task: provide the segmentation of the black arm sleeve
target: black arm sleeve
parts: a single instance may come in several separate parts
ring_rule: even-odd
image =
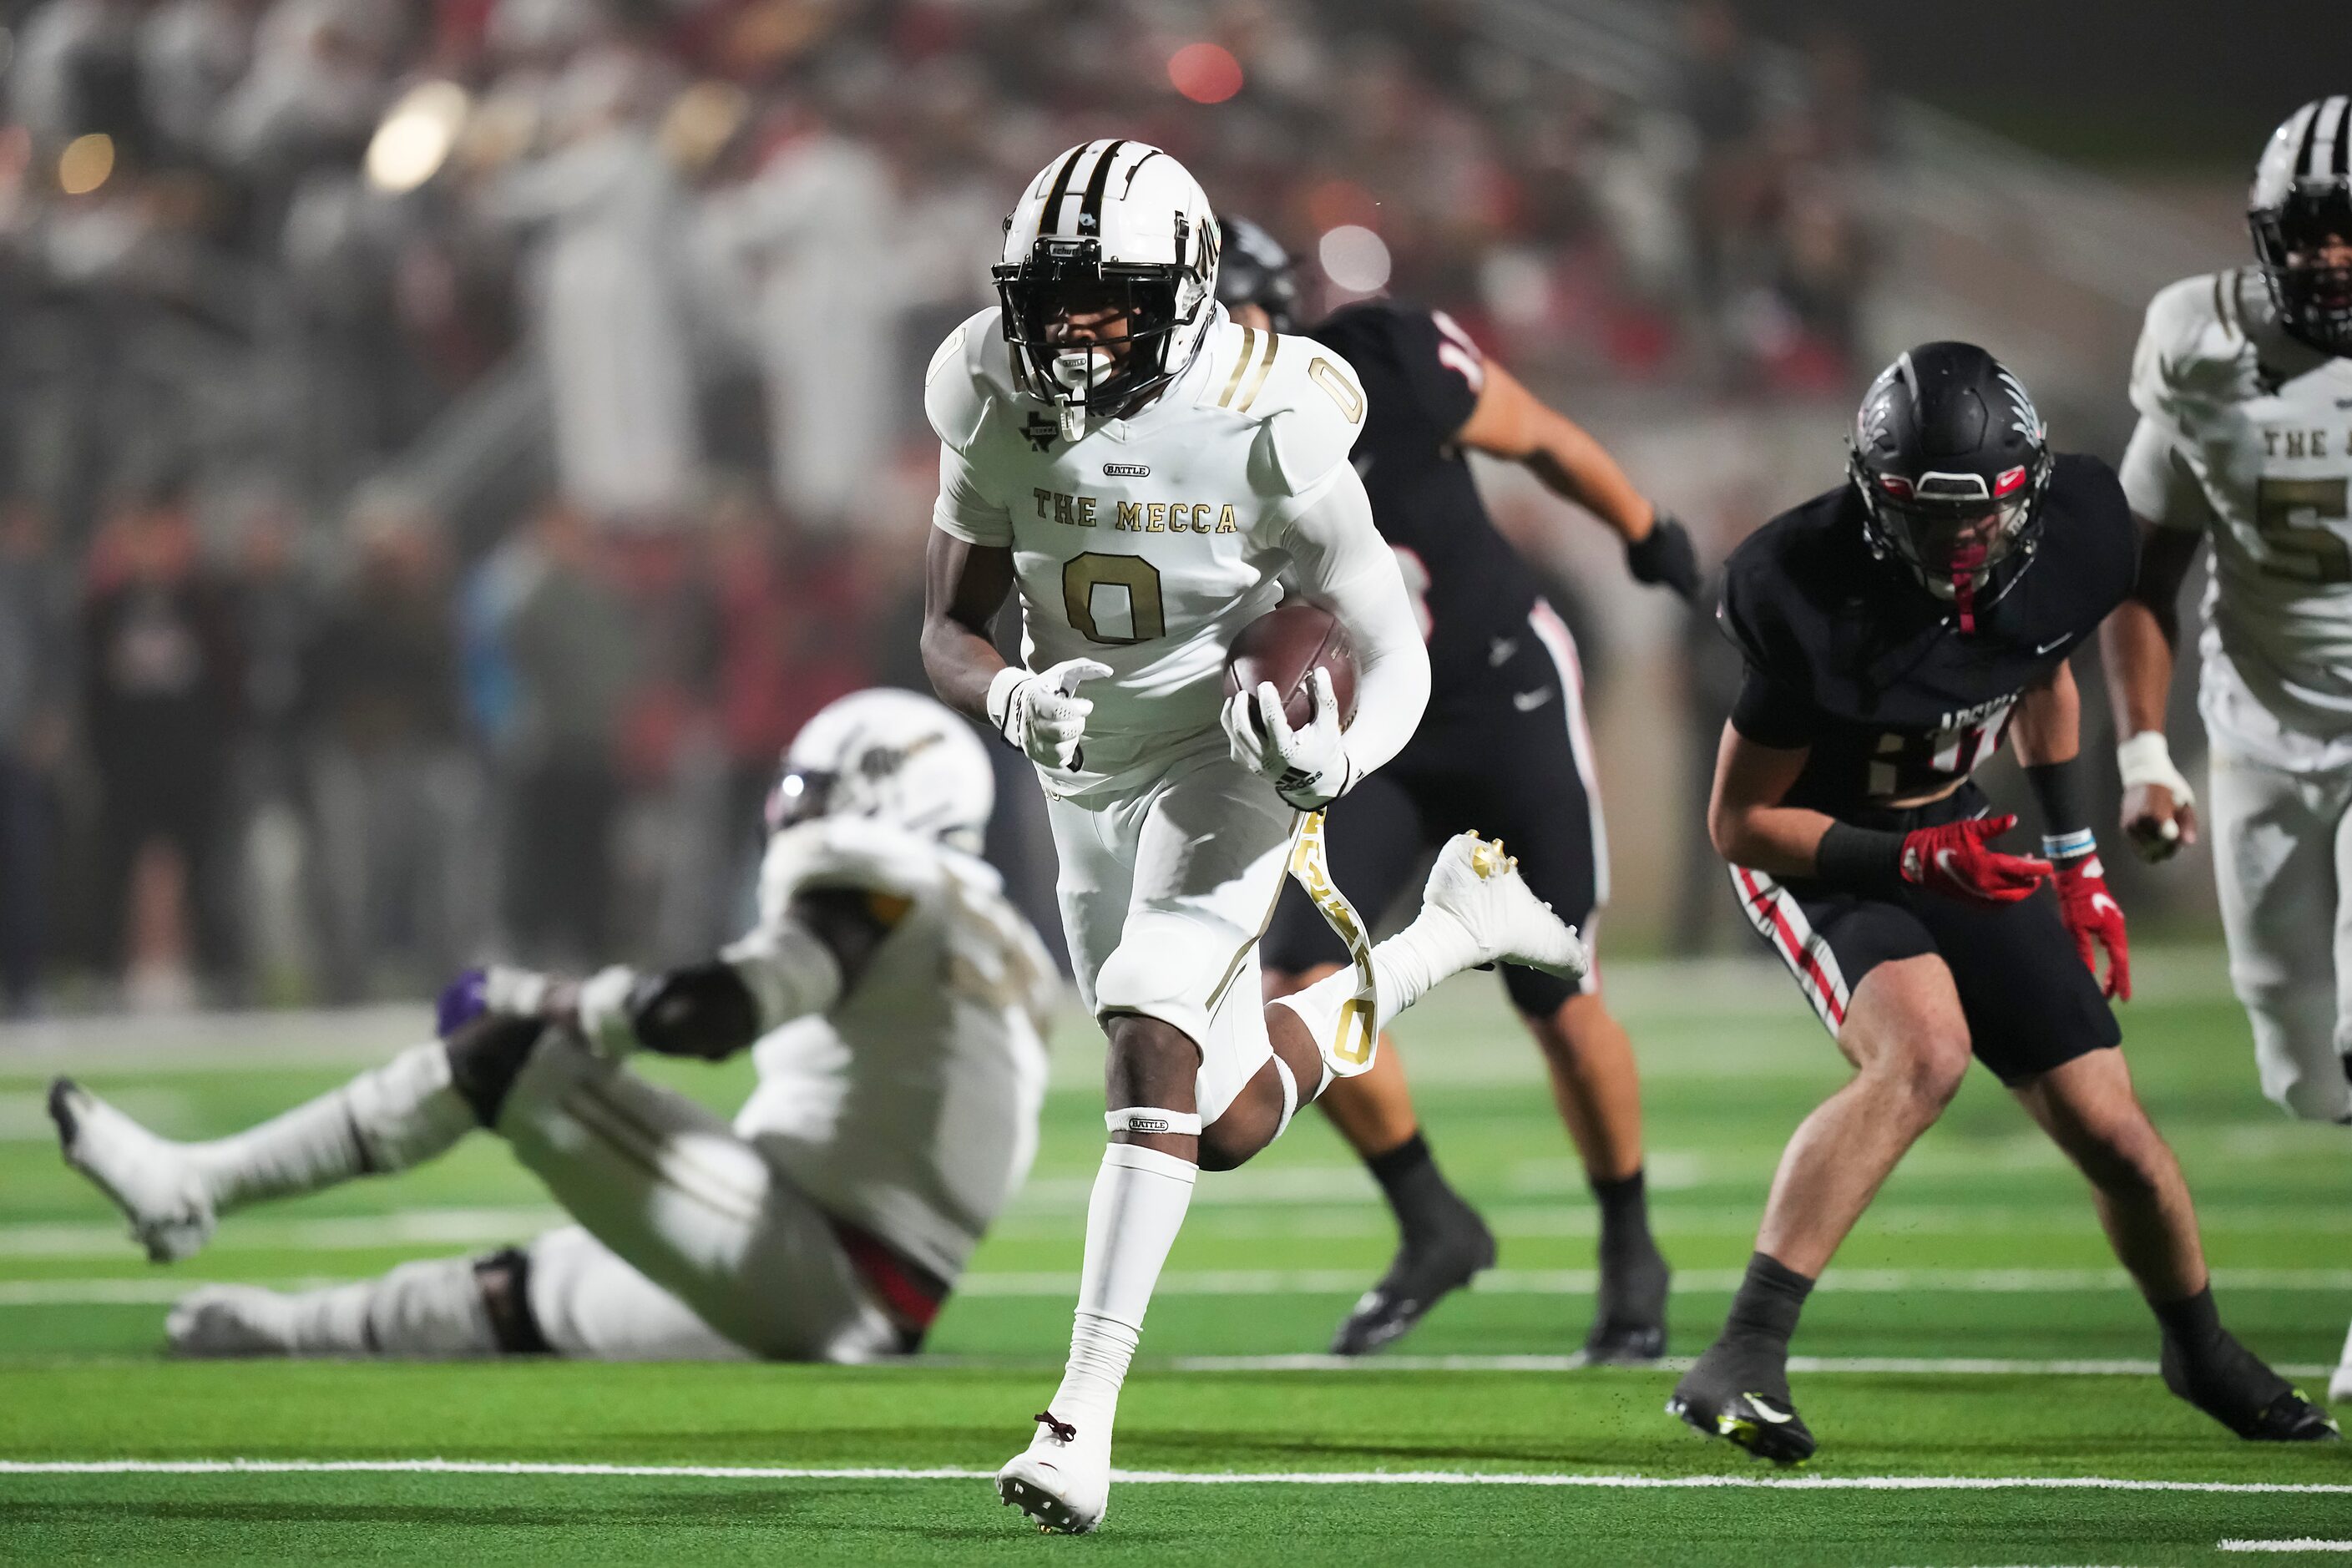
[[[2022,771],[2042,811],[2045,835],[2060,838],[2087,829],[2090,817],[2084,796],[2084,786],[2079,757],[2058,763],[2026,766]]]
[[[760,1034],[758,1004],[731,965],[720,959],[706,963],[640,977],[629,996],[628,1012],[639,1041],[646,1049],[659,1054],[719,1061],[751,1046]]]

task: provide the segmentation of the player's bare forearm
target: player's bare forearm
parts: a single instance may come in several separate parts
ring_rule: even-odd
[[[1477,404],[1455,438],[1463,446],[1522,464],[1553,492],[1588,510],[1631,544],[1646,537],[1655,519],[1655,510],[1606,449],[1577,424],[1541,402],[1498,364],[1488,360]]]
[[[970,717],[987,722],[989,684],[1006,662],[996,649],[989,629],[1014,584],[1011,550],[971,544],[935,527],[930,535],[926,561],[926,599],[920,649],[925,669],[940,700]]]
[[[2029,767],[2070,762],[2078,755],[2080,747],[2080,694],[2069,666],[2062,664],[2041,682],[2027,688],[2019,699],[2011,731],[2012,744],[2021,764]]]
[[[2100,638],[2106,685],[2119,738],[2164,730],[2179,636],[2178,605],[2180,591],[2194,560],[2202,535],[2184,530],[2158,528],[2141,519],[2138,570],[2133,592],[2102,626]]]
[[[1803,771],[1810,752],[1807,748],[1787,749],[1760,746],[1727,723],[1719,749],[1708,814],[1708,833],[1715,848],[1727,862],[1782,877],[1805,877],[1815,873],[1818,847],[1833,819],[1817,811],[1780,804]]]

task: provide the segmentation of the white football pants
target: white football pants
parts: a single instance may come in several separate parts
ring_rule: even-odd
[[[562,1354],[618,1360],[757,1356],[780,1360],[864,1361],[898,1351],[898,1331],[869,1292],[824,1215],[718,1116],[686,1098],[593,1057],[552,1031],[534,1049],[504,1103],[497,1130],[580,1225],[541,1236],[530,1245],[530,1306],[550,1345]]]
[[[1255,951],[1284,885],[1288,851],[1301,817],[1263,779],[1221,754],[1186,757],[1138,794],[1091,808],[1048,797],[1048,814],[1059,865],[1058,897],[1080,998],[1091,1015],[1124,1012],[1157,1018],[1181,1030],[1202,1048],[1203,1060],[1196,1083],[1197,1110],[1204,1123],[1214,1121],[1271,1057]]]
[[[2210,805],[2216,875],[2234,989],[2250,1016],[2263,1092],[2301,1120],[2352,1121],[2352,1082],[2345,1058],[2352,1048],[2352,773],[2289,773],[2215,749],[2211,758]]]

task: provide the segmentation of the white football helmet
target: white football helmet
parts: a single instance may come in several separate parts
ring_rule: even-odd
[[[772,833],[820,816],[876,817],[978,854],[993,805],[993,773],[982,743],[966,721],[929,697],[901,689],[875,688],[835,700],[809,720],[786,750],[780,776],[768,799],[765,818]]]
[[[1172,156],[1146,143],[1112,138],[1085,142],[1053,160],[1030,184],[1006,221],[1002,263],[992,269],[1003,307],[1003,327],[1024,393],[1055,406],[1065,440],[1076,440],[1089,417],[1118,417],[1139,408],[1191,364],[1213,318],[1220,233],[1202,186]],[[1070,318],[1097,316],[1124,321],[1125,334],[1072,332]]]
[[[2249,222],[2262,271],[2276,306],[2280,322],[2290,334],[2329,355],[2352,356],[2352,266],[2343,263],[2341,247],[2352,244],[2352,97],[2338,94],[2306,103],[2278,128],[2263,150],[2249,195]]]

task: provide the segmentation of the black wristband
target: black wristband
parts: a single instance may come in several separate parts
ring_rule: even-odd
[[[1904,836],[1894,832],[1862,828],[1843,822],[1834,822],[1820,841],[1815,853],[1815,875],[1819,879],[1858,891],[1883,893],[1897,890],[1902,887],[1901,862]]]
[[[2084,784],[2078,757],[2057,763],[2028,765],[2022,771],[2041,810],[2047,838],[2062,839],[2088,831],[2089,813],[2084,798]]]

